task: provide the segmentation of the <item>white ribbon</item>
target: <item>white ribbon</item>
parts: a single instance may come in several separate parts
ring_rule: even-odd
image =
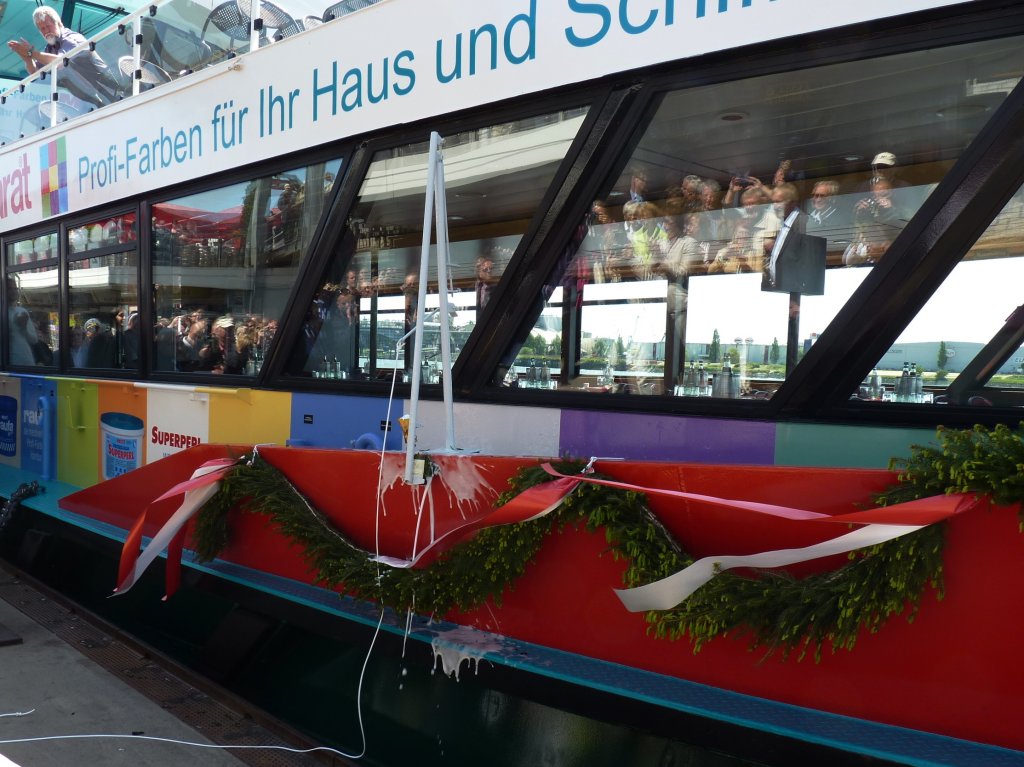
[[[183,501],[179,507],[141,552],[130,575],[118,587],[114,594],[119,595],[123,594],[133,586],[152,562],[165,550],[178,532],[199,509],[216,494],[220,486],[220,482],[216,481],[201,488],[185,491]],[[215,471],[223,470],[223,466],[201,466],[192,474],[192,480]]]
[[[739,567],[766,569],[784,566],[851,551],[885,542],[922,529],[922,525],[896,525],[872,524],[835,538],[803,548],[777,550],[750,555],[704,557],[677,573],[658,581],[630,589],[615,589],[616,593],[629,612],[644,612],[652,610],[668,610],[678,605],[722,571]]]

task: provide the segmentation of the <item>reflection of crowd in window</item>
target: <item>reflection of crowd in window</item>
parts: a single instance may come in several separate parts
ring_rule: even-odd
[[[254,375],[258,373],[267,350],[277,330],[277,321],[252,314],[239,322],[230,312],[222,314],[197,308],[173,317],[158,317],[154,330],[154,344],[157,370],[191,373],[195,372],[236,375]]]
[[[829,237],[832,249],[839,248],[832,265],[874,263],[885,254],[909,217],[909,211],[893,196],[893,190],[906,185],[896,173],[896,157],[890,152],[881,152],[873,159],[871,179],[852,192],[853,202],[844,199],[839,181],[827,178],[806,182],[794,181],[793,163],[784,159],[768,184],[750,174],[731,177],[724,193],[719,179],[687,174],[661,188],[653,188],[650,174],[643,167],[630,170],[628,193],[594,201],[587,216],[587,235],[577,254],[578,266],[595,283],[658,278],[679,269],[676,256],[668,254],[681,248],[675,241],[684,234],[672,220],[682,212],[694,217],[684,236],[695,239],[698,251],[687,256],[687,274],[762,272],[783,222],[780,210],[799,208],[806,233]]]
[[[620,183],[604,197],[594,200],[586,216],[586,232],[565,275],[593,285],[657,280],[665,282],[664,302],[667,314],[664,339],[665,382],[680,373],[686,356],[687,303],[691,277],[699,275],[761,274],[763,290],[784,290],[789,283],[781,275],[799,276],[783,253],[808,250],[811,239],[826,246],[826,263],[833,267],[873,264],[883,257],[909,218],[912,201],[893,193],[907,184],[899,178],[895,154],[880,151],[871,163],[871,173],[840,178],[809,178],[810,172],[785,159],[764,181],[748,172],[726,177],[687,173],[669,177],[663,168],[639,164],[626,170]],[[641,383],[646,375],[659,370],[659,351],[639,352],[642,345],[627,345],[626,355],[642,354],[654,367],[619,359],[614,366],[630,368],[631,383]],[[652,303],[649,291],[616,294],[631,303]],[[597,292],[590,305],[599,305],[613,294]]]

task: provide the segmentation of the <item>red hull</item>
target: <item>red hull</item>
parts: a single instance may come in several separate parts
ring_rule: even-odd
[[[695,655],[687,641],[668,642],[647,636],[644,616],[626,612],[611,589],[621,586],[622,562],[614,562],[602,537],[575,530],[549,537],[524,578],[504,598],[502,606],[447,616],[450,620],[526,641],[791,704],[1022,750],[1024,734],[1016,724],[1024,715],[1024,675],[1018,649],[1024,617],[1013,605],[1013,595],[1024,591],[1024,536],[1018,532],[1016,510],[981,506],[950,520],[945,558],[946,597],[941,601],[927,593],[914,623],[895,617],[874,635],[864,631],[853,651],[824,652],[821,661],[761,657],[748,651],[747,637],[716,639]],[[854,512],[894,479],[885,471],[605,462],[600,471],[637,485],[787,505],[825,513]],[[396,479],[403,457],[388,457],[380,529],[381,553],[409,557],[417,527],[416,507],[434,510],[434,536],[486,512],[515,470],[536,459],[479,456],[436,458],[456,488],[433,484],[427,497]],[[349,537],[369,550],[374,548],[379,455],[371,452],[261,447],[261,456],[276,466]],[[798,522],[769,520],[752,513],[715,511],[650,495],[652,509],[692,555],[739,554],[811,544],[833,533]],[[66,509],[128,529],[152,498],[189,475],[200,464],[231,449],[205,444],[71,496],[61,503]],[[240,565],[307,582],[312,578],[299,548],[252,515],[240,515],[234,523],[234,542],[221,556]],[[153,535],[177,505],[173,499],[150,509],[145,535]],[[430,541],[429,514],[426,510],[419,526],[418,549]]]

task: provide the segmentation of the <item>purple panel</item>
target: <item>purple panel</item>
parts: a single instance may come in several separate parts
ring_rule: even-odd
[[[642,414],[606,413],[564,410],[561,417],[560,454],[581,458],[597,456],[644,460],[711,463],[770,465],[774,463],[775,441],[775,424],[766,422]]]

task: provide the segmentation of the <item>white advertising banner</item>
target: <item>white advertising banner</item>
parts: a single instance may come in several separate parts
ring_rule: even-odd
[[[199,444],[206,444],[209,440],[209,393],[186,390],[171,390],[152,387],[147,393],[146,445],[146,463],[150,463]]]
[[[0,232],[238,166],[385,127],[646,66],[785,37],[932,8],[960,4],[966,0],[491,0],[388,1],[238,58],[228,60],[150,92],[48,132],[39,140],[16,144],[0,153]]]

